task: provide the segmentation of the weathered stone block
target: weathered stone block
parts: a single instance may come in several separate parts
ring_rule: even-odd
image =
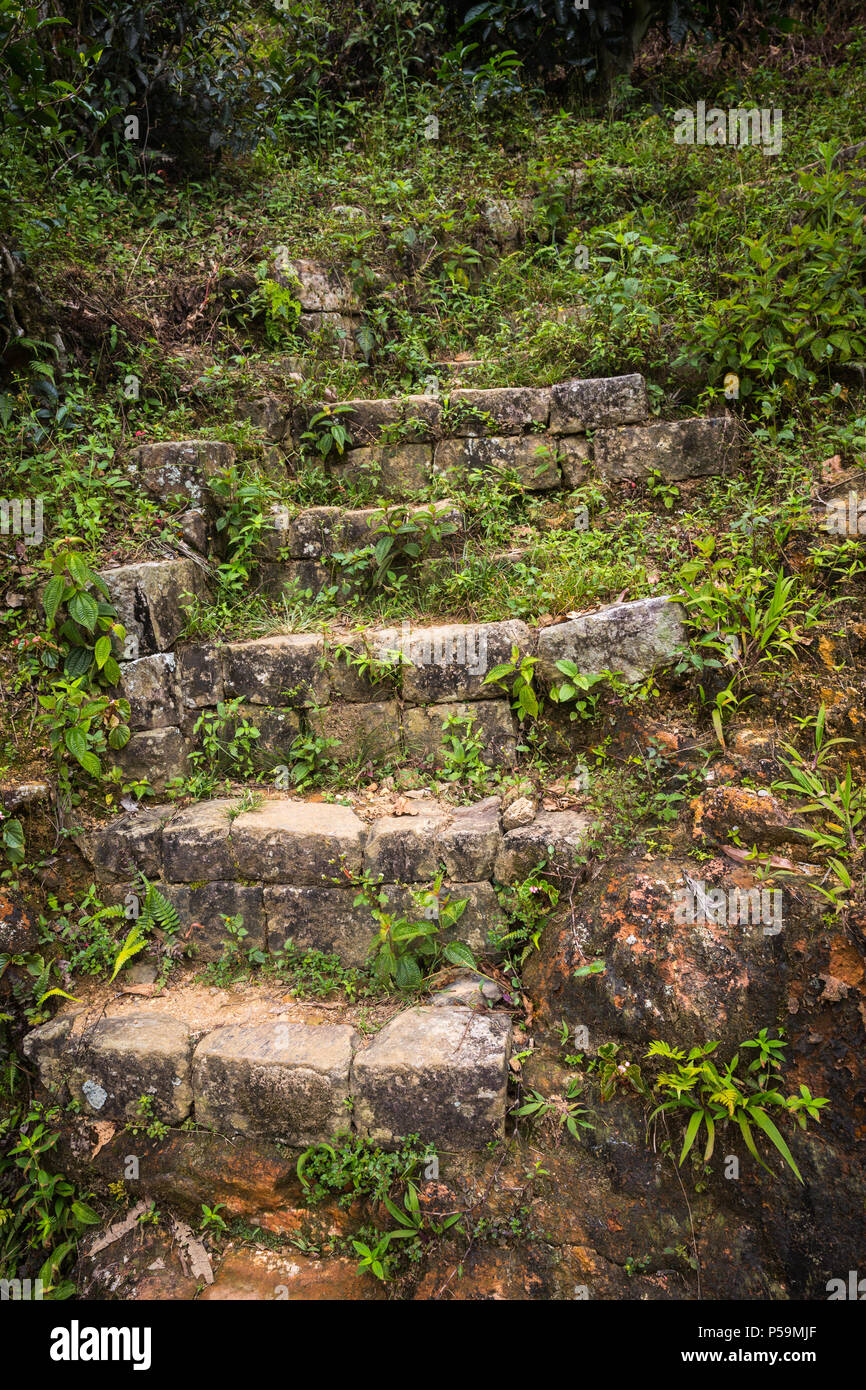
[[[315,595],[334,582],[331,572],[325,565],[309,560],[288,560],[280,562],[264,562],[259,569],[260,585],[262,592],[272,597],[279,597],[285,591],[288,597],[298,590],[302,592],[310,591]]]
[[[136,1117],[141,1096],[152,1098],[154,1117],[174,1125],[189,1116],[192,1099],[190,1080],[192,1037],[186,1025],[166,1015],[144,1013],[102,1018],[75,1042],[68,1042],[58,1056],[56,1039],[47,1039],[47,1085],[62,1072],[74,1099],[80,1101],[86,1114],[117,1120]],[[25,1039],[25,1052],[39,1064],[42,1041],[37,1030]]]
[[[286,766],[291,760],[291,746],[301,731],[301,717],[297,710],[285,708],[281,709],[255,705],[243,712],[245,720],[259,730],[259,739],[252,745],[251,754],[252,761],[257,768],[273,769],[278,766]]]
[[[408,444],[430,443],[440,435],[441,404],[438,397],[425,395],[411,395],[404,398],[361,399],[340,403],[351,408],[347,410],[340,409],[337,417],[349,432],[353,446],[360,447],[379,443],[382,430],[394,431],[398,429],[405,437],[404,442]],[[300,429],[306,428],[310,412],[302,413],[298,422]]]
[[[387,702],[390,696],[400,688],[402,666],[400,661],[399,632],[392,628],[393,646],[389,648],[376,643],[377,632],[334,634],[328,638],[326,650],[331,691],[331,699],[352,702],[372,701],[380,703]],[[362,671],[350,658],[371,658],[375,665]],[[382,666],[391,668],[387,673],[382,673]]]
[[[436,832],[447,819],[447,812],[435,802],[418,801],[419,813],[415,815],[382,817],[374,822],[367,835],[364,858],[365,868],[374,875],[381,875],[385,882],[422,882],[434,878],[438,867],[435,843]]]
[[[323,666],[324,642],[322,634],[301,634],[288,636],[275,636],[249,642],[229,644],[225,649],[225,683],[227,695],[242,696],[252,703],[272,706],[322,704],[328,700],[329,685]]]
[[[233,821],[231,843],[239,871],[246,878],[266,882],[322,883],[323,878],[335,877],[343,867],[352,874],[361,868],[365,827],[350,808],[334,804],[271,799],[255,810],[242,813]]]
[[[261,886],[230,882],[211,882],[192,887],[187,884],[160,884],[160,890],[178,912],[184,931],[184,941],[196,948],[195,959],[202,962],[219,961],[230,939],[222,916],[243,916],[243,928],[249,933],[244,942],[245,948],[266,948],[266,921]]]
[[[436,858],[444,862],[448,878],[455,881],[472,882],[492,877],[494,864],[502,842],[499,818],[500,797],[492,797],[470,805],[453,809],[449,823],[437,830],[435,848]]]
[[[254,427],[262,430],[271,441],[278,442],[284,438],[290,426],[291,412],[289,408],[273,396],[265,396],[256,400],[239,403],[238,410],[242,418],[249,419]]]
[[[177,652],[176,678],[183,707],[188,710],[196,710],[210,706],[214,707],[224,699],[223,663],[222,648],[216,644],[206,643],[187,646]]]
[[[215,1030],[203,1039],[194,1052],[193,1081],[197,1121],[223,1133],[230,1131],[248,1136],[273,1139],[299,1148],[330,1138],[346,1125],[350,1067],[357,1034],[347,1025],[308,1025],[278,1021],[261,1025],[237,1025]]]
[[[560,486],[561,480],[556,438],[543,433],[516,437],[458,438],[444,439],[436,445],[433,463],[433,473],[438,476],[450,473],[462,475],[471,470],[493,473],[509,470],[516,474],[524,490],[532,492],[548,491]]]
[[[114,759],[125,777],[132,781],[147,779],[155,791],[164,791],[167,783],[175,778],[184,776],[188,770],[190,746],[179,727],[169,727],[141,731],[133,734],[124,748],[115,752]]]
[[[339,460],[335,459],[330,464],[332,474],[335,478],[359,481],[373,478],[379,495],[398,498],[426,491],[431,475],[433,453],[432,446],[425,444],[402,444],[393,446],[379,445],[348,450]]]
[[[123,651],[124,658],[130,659],[170,649],[183,628],[186,618],[186,608],[193,597],[208,598],[207,586],[200,567],[190,559],[163,561],[149,561],[103,570],[101,576],[109,590],[111,601],[127,633]]]
[[[515,645],[522,656],[532,651],[532,638],[528,627],[518,619],[499,622],[472,624],[447,624],[433,627],[410,629],[397,635],[395,629],[373,632],[373,640],[377,651],[396,637],[400,648],[411,664],[404,665],[402,687],[404,701],[411,704],[427,704],[447,701],[501,699],[504,691],[493,684],[485,684],[485,675],[494,667],[510,660]]]
[[[164,876],[166,881],[174,883],[196,883],[202,881],[226,881],[235,878],[236,867],[230,839],[231,822],[230,815],[237,807],[237,801],[231,797],[196,804],[178,812],[163,830],[162,845]]]
[[[694,477],[710,476],[724,473],[735,460],[737,449],[737,424],[732,416],[657,423],[614,430],[600,430],[594,438],[594,460],[600,474],[611,479],[644,479],[652,471],[657,471],[667,481],[675,482]]]
[[[349,703],[326,706],[309,714],[308,721],[311,728],[318,736],[335,740],[327,755],[339,765],[357,760],[379,762],[398,753],[400,746],[400,710],[396,700],[379,703]]]
[[[415,706],[404,708],[403,727],[404,742],[410,756],[429,759],[436,768],[444,766],[447,742],[454,735],[445,728],[445,721],[450,716],[473,719],[472,731],[479,733],[482,741],[481,760],[486,766],[511,768],[516,765],[516,741],[514,720],[509,701],[505,699],[469,702],[439,703],[428,706]],[[462,737],[459,729],[453,732]]]
[[[119,686],[120,697],[128,701],[130,706],[129,727],[133,730],[161,728],[179,725],[181,714],[176,675],[176,659],[174,653],[166,652],[144,657],[122,664]]]
[[[53,1092],[57,1092],[65,1083],[68,1073],[66,1055],[70,1036],[76,1014],[64,1014],[56,1017],[25,1035],[21,1043],[23,1054],[36,1065],[41,1085]]]
[[[274,275],[277,282],[294,290],[304,311],[310,313],[359,312],[360,306],[348,280],[334,267],[304,259],[296,259],[276,268]]]
[[[562,482],[565,487],[572,490],[581,486],[587,479],[592,456],[591,447],[586,439],[578,435],[564,435],[558,439],[557,454],[562,477]]]
[[[418,1133],[422,1142],[433,1140],[442,1148],[461,1150],[480,1148],[503,1134],[506,1103],[507,1073],[511,1042],[511,1020],[504,1014],[477,1014],[466,1008],[419,1007],[404,1011],[388,1023],[366,1048],[359,1048],[353,1061],[351,1087],[355,1100],[354,1116],[358,1133],[383,1146],[393,1146],[407,1134]]]
[[[550,409],[550,388],[515,387],[485,389],[463,388],[455,390],[449,395],[449,410],[453,413],[458,406],[457,418],[448,422],[447,432],[456,436],[517,435],[534,426],[547,425]]]
[[[131,451],[130,457],[133,465],[145,487],[166,504],[181,502],[187,505],[201,506],[208,498],[207,480],[233,463],[236,450],[230,445],[221,441],[195,440],[187,441],[151,443],[139,446]]]
[[[576,857],[582,853],[592,827],[591,818],[573,811],[540,812],[531,824],[506,832],[494,868],[494,878],[501,883],[510,884],[522,881],[544,861],[551,870],[567,873],[575,871]]]
[[[570,621],[541,629],[538,636],[539,672],[548,685],[563,679],[554,666],[558,660],[573,660],[583,674],[597,674],[605,670],[618,672],[631,682],[639,680],[657,667],[669,664],[676,658],[686,639],[681,606],[667,597],[659,596],[610,606]]]
[[[289,938],[300,949],[335,953],[347,966],[363,966],[378,930],[369,908],[365,904],[355,905],[355,891],[350,887],[306,884],[279,884],[266,886],[264,890],[268,946],[271,952],[277,952]]]
[[[618,377],[590,379],[572,379],[551,387],[550,429],[558,434],[584,433],[588,429],[638,422],[647,418],[648,408],[645,380],[638,373]]]
[[[111,821],[84,837],[85,854],[101,876],[111,875],[124,881],[133,878],[139,871],[150,879],[158,878],[161,872],[163,827],[176,813],[176,806],[169,804],[156,806],[142,805],[125,815]]]

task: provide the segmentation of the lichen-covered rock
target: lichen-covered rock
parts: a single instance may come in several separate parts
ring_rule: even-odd
[[[769,790],[722,785],[707,788],[689,804],[694,838],[723,844],[731,842],[736,833],[740,843],[749,846],[757,844],[763,848],[793,843],[808,846],[810,842],[804,832],[805,821],[776,798]]]
[[[277,1021],[259,1025],[235,1025],[217,1029],[202,1039],[195,1051],[192,1074],[197,1122],[222,1131],[275,1139],[298,1148],[333,1137],[346,1123],[350,1066],[357,1035],[349,1025],[310,1025]]]
[[[344,869],[349,873],[358,873],[362,864],[365,827],[352,810],[344,806],[319,802],[311,803],[274,798],[254,810],[241,813],[232,823],[231,844],[240,875],[255,881],[318,884],[328,877],[335,877]]]
[[[231,813],[237,809],[237,801],[231,797],[200,802],[177,813],[162,832],[162,849],[165,880],[174,883],[191,883],[232,880],[236,874],[236,866],[230,839]]]
[[[464,1008],[420,1007],[404,1011],[391,1020],[366,1048],[358,1048],[353,1062],[351,1087],[355,1102],[354,1117],[358,1134],[386,1147],[393,1147],[407,1134],[418,1133],[422,1143],[433,1139],[441,1149],[467,1150],[481,1147],[503,1135],[511,1035],[511,1019],[505,1014],[480,1014]]]
[[[225,686],[227,695],[242,696],[251,703],[275,706],[317,705],[326,703],[329,690],[328,680],[323,667],[324,641],[321,634],[299,634],[287,636],[274,636],[248,642],[229,644],[225,649]]]
[[[436,445],[433,463],[433,473],[438,476],[454,473],[460,476],[471,470],[487,473],[515,472],[523,489],[530,492],[548,491],[560,487],[561,479],[557,439],[544,433],[510,437],[473,437],[444,439]]]
[[[264,950],[266,943],[266,921],[261,886],[226,881],[197,884],[162,884],[158,887],[178,913],[183,931],[184,944],[194,947],[194,961],[207,962],[220,961],[230,940],[223,917],[242,916],[243,928],[247,933],[244,943],[245,948]]]
[[[556,662],[565,659],[573,661],[583,674],[598,674],[606,670],[617,672],[630,682],[639,680],[658,667],[667,665],[675,660],[686,642],[682,606],[663,595],[610,606],[566,622],[541,629],[538,636],[539,671],[546,684],[560,683],[563,678],[556,668]]]
[[[309,714],[307,723],[316,735],[334,741],[325,755],[338,764],[342,764],[358,760],[380,762],[396,754],[400,746],[400,711],[396,700],[378,703],[347,703],[326,706]]]
[[[119,687],[120,696],[128,701],[130,706],[129,727],[134,730],[179,726],[181,714],[176,675],[176,658],[173,652],[163,652],[122,663]]]
[[[544,861],[548,869],[564,874],[577,873],[577,861],[584,850],[592,827],[591,818],[573,810],[556,812],[540,812],[530,824],[506,832],[494,869],[494,878],[503,884],[510,884],[521,882]]]
[[[150,879],[159,878],[162,864],[162,838],[164,825],[176,814],[176,807],[170,804],[151,806],[142,804],[134,810],[106,823],[79,839],[87,858],[102,877],[109,876],[126,881],[141,873]]]
[[[694,922],[683,921],[678,896],[706,870],[694,863],[663,860],[637,869],[627,864],[607,866],[601,879],[582,894],[579,911],[552,919],[545,928],[538,957],[527,963],[525,982],[534,1001],[545,1017],[588,1028],[591,1051],[611,1036],[629,1038],[644,1046],[656,1037],[682,1047],[718,1039],[726,1049],[755,1034],[757,1021],[776,1019],[785,993],[786,970],[781,933],[765,934],[762,922],[717,922],[696,910]],[[578,978],[574,971],[596,959],[605,962],[603,972]],[[734,871],[745,887],[750,876]]]
[[[427,491],[431,475],[433,451],[429,444],[412,443],[393,445],[378,445],[350,449],[340,458],[331,460],[330,466],[333,478],[348,481],[372,481],[379,495],[398,499]]]
[[[308,313],[358,312],[360,306],[348,280],[336,268],[306,259],[297,259],[276,267],[274,277],[278,283],[292,289],[296,293],[302,309]]]
[[[410,756],[427,761],[434,767],[445,767],[446,752],[452,749],[452,739],[464,739],[467,732],[478,735],[481,740],[480,759],[486,766],[508,768],[516,766],[516,736],[514,718],[508,699],[496,699],[471,702],[439,703],[427,706],[411,706],[404,709],[403,724],[404,744]],[[452,717],[472,721],[469,725],[447,728],[446,721]]]
[[[414,803],[418,808],[418,815],[388,816],[376,820],[368,831],[364,855],[364,866],[374,877],[380,875],[387,882],[418,882],[430,880],[435,876],[438,867],[435,843],[435,836],[440,826],[447,818],[447,812],[434,801],[421,800]]]
[[[595,434],[593,448],[595,465],[603,476],[614,480],[646,478],[652,470],[658,472],[666,481],[675,482],[694,477],[710,476],[725,473],[735,460],[737,449],[737,424],[732,416],[669,422],[662,422],[619,429],[600,430]]]
[[[24,1041],[25,1054],[37,1063],[43,1084],[55,1088],[61,1075],[75,1100],[80,1102],[86,1114],[117,1120],[137,1117],[142,1096],[152,1100],[152,1115],[165,1123],[178,1124],[189,1115],[192,1099],[190,1080],[192,1037],[186,1025],[166,1015],[151,1013],[103,1017],[74,1041],[68,1028],[65,1032],[58,1028],[59,1020],[28,1034]]]
[[[200,566],[188,559],[142,562],[104,570],[100,573],[109,590],[110,600],[117,612],[118,619],[127,631],[122,655],[126,660],[170,649],[179,635],[186,620],[186,609],[194,598],[208,599],[207,585]]]
[[[546,426],[549,417],[551,396],[549,388],[514,387],[485,389],[461,388],[451,392],[448,403],[450,416],[445,433],[457,436],[518,435],[534,426]]]
[[[166,727],[141,731],[133,734],[124,748],[114,753],[114,759],[125,777],[130,780],[147,780],[156,792],[164,791],[168,782],[185,775],[189,767],[190,745],[179,727]]]
[[[393,641],[410,663],[403,666],[402,693],[406,703],[424,705],[432,703],[502,699],[503,689],[493,683],[485,684],[486,674],[496,666],[511,661],[513,648],[517,647],[521,657],[532,652],[532,638],[529,628],[518,619],[498,622],[467,624],[447,624],[424,628],[418,627],[397,633],[396,629],[374,632],[372,636],[376,650],[383,650]]]
[[[234,448],[225,442],[208,440],[151,443],[139,446],[131,451],[132,464],[144,486],[164,503],[200,506],[208,500],[207,481],[216,473],[230,466],[235,458]]]
[[[216,644],[202,643],[183,647],[177,653],[176,679],[183,708],[190,710],[197,710],[207,707],[214,707],[224,699],[224,686],[222,648]]]
[[[550,429],[555,433],[562,434],[584,433],[589,429],[637,422],[647,418],[648,408],[645,380],[638,373],[611,378],[571,379],[551,387]]]
[[[470,882],[491,878],[496,858],[503,841],[499,821],[500,797],[491,797],[479,802],[454,809],[447,824],[436,831],[435,856],[444,863],[448,878],[457,881]]]

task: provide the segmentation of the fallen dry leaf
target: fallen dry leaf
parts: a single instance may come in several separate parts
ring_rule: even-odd
[[[91,1160],[93,1160],[100,1151],[114,1136],[116,1132],[116,1127],[111,1121],[93,1121],[90,1127],[96,1132],[97,1138],[97,1142],[91,1153]]]
[[[147,1201],[141,1200],[121,1220],[112,1224],[90,1247],[89,1253],[92,1255],[98,1253],[130,1231],[136,1226],[140,1215],[149,1210],[151,1204]]]
[[[177,1218],[172,1218],[174,1233],[180,1247],[182,1263],[187,1266],[191,1276],[208,1284],[212,1284],[214,1280],[212,1264],[206,1249],[187,1223]]]

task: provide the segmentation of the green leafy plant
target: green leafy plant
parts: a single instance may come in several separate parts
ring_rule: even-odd
[[[550,686],[550,698],[554,703],[574,705],[569,712],[569,716],[572,721],[579,719],[589,720],[595,717],[598,709],[600,694],[596,687],[613,678],[614,673],[607,671],[595,674],[582,674],[575,663],[569,659],[562,659],[555,662],[555,669],[567,679],[557,685]]]
[[[585,1117],[591,1112],[577,1103],[584,1087],[576,1077],[568,1082],[564,1096],[544,1096],[536,1090],[530,1091],[530,1099],[513,1112],[518,1118],[528,1117],[537,1122],[547,1119],[552,1119],[565,1128],[576,1139],[580,1138],[580,1129],[591,1130],[595,1128],[593,1122]]]
[[[771,1115],[791,1115],[804,1130],[809,1119],[820,1121],[820,1109],[830,1103],[826,1098],[813,1098],[804,1085],[797,1096],[784,1097],[773,1084],[786,1045],[781,1039],[772,1043],[764,1029],[757,1038],[741,1045],[759,1052],[742,1075],[739,1071],[739,1053],[719,1068],[712,1057],[719,1042],[696,1045],[686,1052],[661,1041],[652,1042],[645,1058],[674,1062],[673,1069],[656,1075],[652,1090],[663,1099],[650,1116],[650,1124],[659,1114],[682,1113],[688,1116],[679,1162],[681,1166],[704,1126],[707,1135],[703,1162],[709,1162],[714,1150],[717,1126],[737,1125],[751,1155],[765,1171],[771,1171],[757,1149],[755,1128],[768,1139],[800,1182],[804,1182],[789,1148]]]
[[[73,1257],[79,1237],[101,1219],[85,1197],[78,1194],[74,1184],[61,1173],[51,1171],[50,1157],[61,1137],[56,1123],[60,1115],[59,1108],[34,1102],[28,1105],[13,1104],[0,1119],[0,1278],[21,1277],[21,1270],[31,1268],[43,1284],[42,1298],[62,1301],[74,1295],[76,1286],[62,1274]]]
[[[539,658],[527,655],[521,656],[518,647],[513,645],[510,661],[494,666],[484,677],[484,684],[497,684],[502,688],[510,691],[514,708],[521,720],[539,717],[539,701],[534,686],[535,668]]]
[[[79,681],[87,687],[116,685],[120,677],[120,669],[112,651],[113,643],[123,644],[126,632],[109,600],[110,596],[107,584],[66,541],[59,543],[47,556],[46,563],[51,573],[41,598],[46,621],[46,633],[41,650],[41,663],[48,672],[61,668],[68,683]]]
[[[472,789],[487,782],[489,772],[480,757],[484,746],[482,735],[472,715],[448,714],[443,722],[442,757],[441,775],[444,780],[456,783],[464,783]]]
[[[130,716],[130,705],[125,699],[111,699],[106,696],[89,694],[83,676],[74,680],[60,679],[53,682],[50,694],[38,696],[40,712],[37,718],[39,725],[47,735],[61,789],[69,793],[74,780],[67,763],[68,754],[89,777],[96,779],[102,776],[100,757],[107,749],[120,750],[129,741],[130,731],[127,721]]]
[[[340,457],[352,444],[352,435],[344,422],[344,417],[351,414],[353,408],[348,404],[337,404],[332,407],[327,406],[313,414],[309,421],[307,429],[300,434],[300,443],[307,453],[318,454],[321,460],[328,460],[332,453]]]
[[[375,977],[383,987],[395,986],[403,990],[418,989],[425,975],[441,957],[453,964],[475,968],[474,954],[464,943],[450,942],[442,946],[438,940],[439,932],[451,929],[466,910],[468,899],[454,901],[443,893],[443,876],[440,872],[430,889],[413,891],[413,899],[418,915],[414,917],[388,910],[389,901],[386,892],[377,886],[362,885],[355,899],[355,906],[368,905],[379,931],[370,951]]]

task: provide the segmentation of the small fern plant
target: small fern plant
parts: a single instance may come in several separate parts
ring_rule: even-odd
[[[758,1150],[754,1129],[761,1131],[770,1141],[801,1183],[803,1179],[787,1144],[770,1113],[791,1115],[804,1130],[809,1118],[820,1121],[820,1109],[830,1103],[826,1098],[813,1098],[806,1086],[801,1086],[799,1096],[784,1097],[773,1085],[785,1043],[781,1041],[770,1043],[763,1029],[757,1040],[744,1043],[742,1047],[757,1048],[758,1054],[742,1076],[738,1072],[740,1059],[738,1053],[725,1065],[718,1067],[712,1057],[720,1043],[712,1042],[693,1046],[687,1053],[662,1041],[653,1041],[646,1055],[647,1060],[660,1058],[675,1063],[674,1070],[658,1074],[652,1088],[658,1096],[665,1097],[652,1113],[649,1124],[661,1113],[685,1112],[688,1117],[679,1164],[683,1163],[692,1148],[703,1124],[707,1137],[703,1158],[707,1163],[713,1154],[717,1127],[737,1124],[750,1153],[761,1167],[771,1172]]]
[[[144,879],[145,893],[139,916],[132,926],[115,959],[110,979],[112,983],[121,969],[147,946],[152,933],[158,931],[171,941],[180,929],[180,920],[175,908],[154,884]]]

